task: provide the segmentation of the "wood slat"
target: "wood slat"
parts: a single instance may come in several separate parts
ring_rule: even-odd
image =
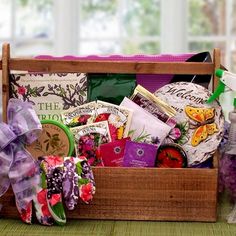
[[[11,58],[9,62],[9,66],[10,70],[19,70],[37,72],[85,72],[92,73],[90,72],[99,73],[132,73],[139,74],[143,73],[154,74],[212,74],[214,70],[214,66],[213,63],[186,62],[134,62],[112,61],[102,61],[68,60],[57,60],[35,59],[25,59]]]
[[[10,46],[8,43],[4,43],[2,49],[2,119],[5,123],[7,120],[7,106],[9,98],[9,66],[10,50]]]
[[[218,169],[169,169],[147,168],[122,168],[94,167],[93,170],[96,182],[96,193],[92,202],[88,205],[80,202],[77,208],[73,211],[67,211],[67,217],[77,219],[105,219],[128,220],[142,220],[197,221],[216,222],[216,213],[217,197],[216,193],[217,185],[217,173]],[[15,218],[17,216],[13,195],[11,191],[7,191],[9,192],[1,198],[0,203],[4,205],[1,214],[5,217],[11,217]]]
[[[213,87],[212,85],[213,92],[217,87],[219,79],[218,78],[215,74],[215,70],[220,68],[221,65],[220,60],[221,60],[220,49],[216,48],[215,48],[213,52],[213,61],[214,65],[213,78]]]

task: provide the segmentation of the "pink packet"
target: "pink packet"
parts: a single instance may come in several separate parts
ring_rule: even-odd
[[[102,121],[104,122],[99,122],[87,125],[71,128],[72,133],[74,134],[76,155],[79,156],[85,156],[91,166],[103,166],[103,164],[102,160],[100,156],[99,147],[102,144],[106,143],[111,142],[111,138],[110,135],[107,121]]]
[[[124,151],[126,142],[131,139],[128,137],[126,138],[105,144],[102,144],[100,147],[100,154],[104,164],[104,166],[120,167],[123,166]]]
[[[139,143],[131,141],[127,141],[126,144],[124,154],[124,159],[123,166],[128,167],[154,167],[155,165],[156,156],[157,152],[157,146],[151,144],[143,143]]]

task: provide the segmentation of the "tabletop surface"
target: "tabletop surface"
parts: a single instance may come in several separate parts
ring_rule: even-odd
[[[228,224],[225,219],[232,206],[229,203],[227,196],[225,194],[219,196],[218,219],[217,223],[184,222],[164,222],[142,221],[128,221],[96,220],[69,220],[65,226],[52,226],[50,227],[38,225],[40,224],[27,225],[23,223],[18,219],[0,219],[0,235],[3,236],[7,235],[28,236],[39,236],[43,235],[48,236],[55,235],[59,236],[63,235],[100,236],[139,236],[152,236],[156,235],[167,236],[214,236],[236,236],[236,224]]]

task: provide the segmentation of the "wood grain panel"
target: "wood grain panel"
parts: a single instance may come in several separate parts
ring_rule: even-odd
[[[74,211],[67,211],[68,218],[81,219],[108,219],[131,220],[153,220],[186,221],[203,221],[212,222],[216,221],[217,189],[217,177],[218,169],[169,169],[147,168],[107,168],[93,167],[96,184],[96,193],[94,199],[91,204],[87,205],[81,202]],[[13,195],[10,190],[4,197],[0,199],[0,203],[4,206],[1,213],[6,217],[16,217],[17,213],[14,204]]]
[[[186,62],[134,62],[112,61],[94,61],[78,60],[74,61],[70,60],[57,60],[35,59],[23,59],[11,58],[9,64],[10,70],[19,70],[37,72],[85,72],[89,73],[93,72],[100,73],[129,73],[140,74],[144,73],[153,74],[212,74],[214,70],[214,66],[213,63]]]

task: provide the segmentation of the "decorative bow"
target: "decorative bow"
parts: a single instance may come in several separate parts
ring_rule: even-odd
[[[10,99],[8,104],[7,113],[7,124],[0,122],[0,198],[7,191],[10,185],[11,185],[15,195],[16,205],[23,221],[27,223],[31,223],[32,205],[32,201],[35,194],[34,189],[40,182],[39,173],[39,168],[29,152],[24,147],[25,144],[30,144],[37,139],[41,131],[42,127],[38,118],[30,103],[22,101],[18,99]]]

